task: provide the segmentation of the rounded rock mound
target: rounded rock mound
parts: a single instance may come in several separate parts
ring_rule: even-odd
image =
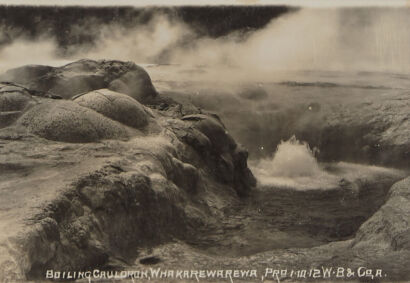
[[[194,114],[190,115],[182,116],[182,120],[187,121],[192,121],[194,128],[198,130],[206,136],[210,141],[213,145],[215,149],[220,153],[229,152],[235,149],[237,145],[231,135],[227,131],[222,123],[217,116],[213,117],[209,115],[199,114]]]
[[[32,97],[24,88],[8,83],[0,83],[0,128],[2,128],[11,125],[19,117],[31,106],[37,103]]]
[[[134,64],[132,67],[132,69],[118,78],[110,82],[108,88],[111,90],[123,93],[128,95],[138,101],[143,102],[148,100],[157,96],[157,93],[147,72],[142,68]]]
[[[5,86],[2,84],[0,84],[0,112],[11,111],[21,111],[31,103],[35,103],[35,100],[25,91],[16,87],[12,86]]]
[[[18,124],[26,127],[29,132],[50,140],[78,143],[85,142],[93,142],[105,139],[126,139],[132,135],[131,129],[96,112],[90,109],[81,106],[74,102],[58,100],[56,101],[44,102],[33,107],[18,120]]]
[[[142,105],[134,99],[127,95],[116,92],[106,89],[99,89],[77,97],[73,100],[80,105],[91,109],[107,117],[122,123],[128,126],[139,129],[145,127],[148,123],[147,113]]]
[[[49,73],[53,71],[54,67],[41,65],[26,65],[23,66],[7,70],[5,73],[0,75],[0,80],[5,81],[10,81],[14,82],[28,86],[35,80],[37,80]]]
[[[46,94],[60,96],[65,99],[70,99],[77,95],[95,90],[106,88],[126,94],[139,101],[144,102],[155,98],[158,94],[153,85],[149,74],[141,67],[131,62],[127,62],[108,60],[102,60],[96,61],[87,59],[83,59],[65,65],[60,67],[56,67],[37,65],[30,65],[12,69],[3,74],[0,74],[0,81],[10,81],[21,84],[33,90]]]

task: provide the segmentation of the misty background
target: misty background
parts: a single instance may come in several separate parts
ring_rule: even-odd
[[[233,7],[225,6],[201,7],[140,8],[130,7],[32,7],[0,6],[0,71],[24,64],[51,64],[58,65],[78,58],[127,60],[142,64],[173,64],[219,66],[246,70],[248,75],[253,72],[259,76],[269,76],[269,70],[344,70],[406,72],[410,71],[410,32],[409,8],[388,7],[380,8],[364,7],[358,8],[299,8],[280,6]]]
[[[375,164],[407,164],[407,118],[409,110],[406,98],[410,85],[410,31],[409,7],[333,7],[320,8],[272,6],[143,7],[64,7],[0,6],[0,73],[12,68],[28,64],[38,64],[60,66],[82,58],[132,61],[143,66],[149,74],[155,87],[162,96],[185,102],[219,115],[232,136],[249,150],[250,159],[271,158],[281,143],[293,137],[315,150],[306,150],[301,162],[309,167],[312,154],[324,161],[342,160]],[[298,144],[283,148],[287,157]]]

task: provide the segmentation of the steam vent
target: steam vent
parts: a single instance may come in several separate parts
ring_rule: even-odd
[[[142,1],[108,1],[86,0],[75,6],[79,0],[47,0],[22,6],[31,0],[2,0],[0,6],[0,283],[39,282],[114,283],[267,282],[410,282],[410,7],[386,7],[400,1],[316,1],[233,1],[236,5],[212,5],[180,6],[165,0],[163,6]],[[292,3],[284,5],[258,5],[266,2]]]
[[[252,165],[257,181],[247,165],[248,152],[230,135],[219,116],[187,102],[183,103],[157,93],[146,70],[130,62],[81,60],[59,67],[29,65],[10,70],[0,76],[1,142],[1,254],[0,263],[2,280],[41,280],[56,270],[139,269],[152,265],[165,269],[200,264],[209,269],[218,269],[221,264],[238,265],[240,270],[254,265],[260,273],[267,271],[266,258],[273,258],[282,265],[297,268],[304,257],[309,258],[312,265],[365,266],[378,267],[396,278],[405,276],[401,265],[410,263],[409,242],[404,216],[410,213],[410,203],[408,198],[409,180],[401,170],[341,162],[320,166],[308,144],[298,141],[295,137],[279,145],[273,159],[264,159]],[[252,98],[267,99],[265,91],[263,96],[239,96],[245,101]]]

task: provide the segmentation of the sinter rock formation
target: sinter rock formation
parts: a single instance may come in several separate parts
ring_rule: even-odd
[[[23,85],[30,89],[38,95],[53,96],[69,99],[76,95],[99,89],[107,88],[114,91],[118,91],[126,94],[141,102],[154,97],[158,94],[152,84],[149,76],[144,69],[131,62],[107,61],[80,60],[60,67],[55,67],[32,65],[12,69],[0,76],[0,81],[9,81]]]
[[[135,64],[128,62],[82,60],[59,68],[40,66],[27,66],[11,70],[1,77],[4,82],[0,85],[1,143],[2,206],[1,221],[1,245],[0,272],[2,279],[40,279],[47,268],[81,269],[107,264],[110,258],[120,257],[127,258],[135,257],[137,247],[150,245],[172,239],[188,239],[197,227],[218,218],[218,199],[238,201],[239,196],[247,195],[256,181],[247,166],[247,153],[229,135],[217,116],[204,113],[194,107],[184,106],[172,101],[159,98],[146,72]],[[141,102],[150,103],[153,109],[144,106]],[[5,230],[10,224],[13,228]]]
[[[341,178],[331,186],[315,187],[305,190],[256,186],[256,180],[247,164],[248,152],[233,139],[218,116],[204,111],[188,103],[180,103],[157,93],[146,71],[131,62],[82,60],[61,67],[27,66],[11,70],[0,76],[0,231],[0,281],[43,280],[47,270],[133,269],[152,264],[166,268],[229,268],[242,269],[257,268],[263,275],[264,267],[302,268],[338,265],[353,267],[364,266],[383,269],[390,279],[410,279],[406,269],[410,261],[409,226],[407,220],[410,215],[409,179],[404,179],[405,173],[398,170],[342,164],[328,165],[328,171]],[[251,92],[243,95],[245,99],[264,100],[266,93]]]

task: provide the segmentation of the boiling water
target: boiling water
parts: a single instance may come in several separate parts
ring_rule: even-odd
[[[316,150],[312,150],[306,142],[298,141],[294,135],[289,140],[280,142],[273,156],[269,158],[262,159],[252,168],[260,184],[265,185],[285,186],[300,189],[319,188],[336,185],[339,178],[336,176],[330,174],[323,170],[314,155]]]

